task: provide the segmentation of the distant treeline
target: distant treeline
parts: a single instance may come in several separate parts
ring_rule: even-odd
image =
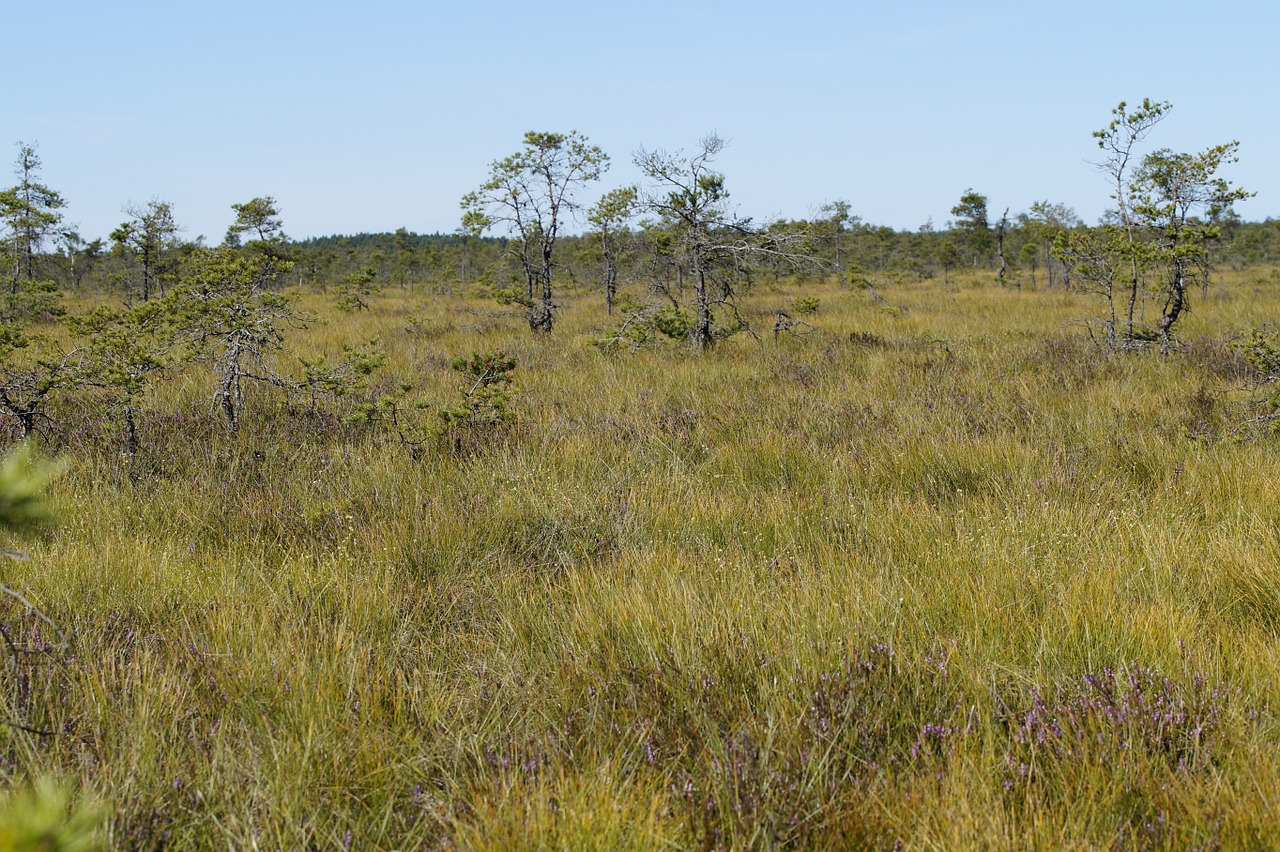
[[[810,253],[826,262],[826,274],[836,273],[847,283],[925,280],[967,269],[996,269],[1004,257],[1006,284],[1025,287],[1070,286],[1072,270],[1052,254],[1054,236],[1065,229],[1089,230],[1069,210],[1058,205],[1036,205],[1036,210],[1007,218],[1002,239],[998,224],[905,231],[848,219],[785,220],[767,225],[766,230],[804,233]],[[379,285],[440,292],[459,286],[508,286],[519,274],[511,265],[506,239],[455,234],[418,234],[403,228],[393,232],[317,237],[288,243],[288,252],[294,263],[288,283],[321,289],[369,272]],[[37,259],[43,275],[66,289],[121,293],[136,290],[137,262],[133,254],[106,240],[60,240]],[[1222,235],[1213,248],[1215,266],[1223,269],[1280,262],[1280,219],[1249,223],[1228,215],[1219,222]],[[600,272],[600,254],[597,234],[561,237],[557,250],[557,269],[564,283],[590,287]],[[653,271],[652,257],[661,253],[661,228],[637,227],[624,234],[626,250],[622,252],[622,281],[640,282]],[[197,246],[179,242],[165,252],[176,262]],[[766,269],[754,271],[757,278],[770,275]]]

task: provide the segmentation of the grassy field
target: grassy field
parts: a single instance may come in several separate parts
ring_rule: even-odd
[[[1058,848],[1255,848],[1279,845],[1280,769],[1275,708],[1280,702],[1280,443],[1238,427],[1254,410],[1247,366],[1225,341],[1280,318],[1280,282],[1251,269],[1197,300],[1178,353],[1110,353],[1092,345],[1081,322],[1099,311],[1088,295],[997,288],[987,280],[890,285],[877,294],[826,285],[760,287],[745,300],[758,330],[802,294],[820,299],[810,335],[732,339],[704,356],[677,344],[607,354],[588,344],[606,322],[598,295],[568,292],[554,337],[541,341],[482,298],[386,294],[356,317],[333,312],[331,294],[300,297],[329,323],[294,335],[297,348],[314,351],[377,335],[391,357],[374,384],[411,380],[432,410],[459,397],[452,357],[501,348],[517,358],[511,422],[458,443],[431,441],[414,458],[390,431],[345,422],[343,413],[292,416],[274,396],[251,397],[238,436],[208,415],[209,377],[190,370],[159,387],[141,424],[142,452],[129,459],[114,426],[74,409],[55,451],[67,467],[52,489],[53,527],[7,542],[33,558],[5,565],[4,583],[23,592],[71,637],[67,651],[25,654],[2,675],[3,717],[56,735],[0,727],[0,770],[8,780],[49,775],[104,812],[110,848]],[[24,648],[46,649],[50,631],[12,600],[0,619]]]

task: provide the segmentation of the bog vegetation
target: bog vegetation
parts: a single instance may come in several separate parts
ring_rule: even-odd
[[[0,610],[0,772],[11,792],[0,815],[0,842],[71,848],[301,848],[1258,847],[1272,842],[1280,784],[1276,707],[1280,694],[1280,496],[1275,481],[1280,335],[1280,222],[1243,223],[1231,208],[1248,195],[1222,178],[1235,143],[1196,154],[1137,150],[1169,105],[1146,102],[1098,133],[1116,210],[1096,227],[1049,201],[992,221],[983,195],[967,191],[947,227],[907,233],[862,224],[841,200],[813,221],[754,224],[731,207],[716,136],[691,151],[637,153],[648,186],[599,189],[609,158],[580,134],[532,133],[463,203],[463,230],[451,236],[374,235],[291,242],[273,198],[238,203],[222,245],[184,242],[168,203],[133,204],[108,245],[65,229],[60,195],[42,184],[36,149],[20,146],[19,185],[1,195],[6,286],[0,319],[0,432],[17,454],[0,474],[0,519],[9,531]]]

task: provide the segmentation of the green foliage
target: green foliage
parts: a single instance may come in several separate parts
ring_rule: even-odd
[[[303,368],[303,375],[290,390],[304,393],[309,401],[309,407],[312,412],[318,411],[322,401],[344,397],[367,387],[368,377],[386,364],[388,355],[379,344],[378,338],[358,345],[344,344],[342,348],[342,357],[335,362],[322,355],[314,357],[298,356]]]
[[[634,186],[628,186],[609,191],[587,211],[588,222],[595,226],[601,234],[608,234],[624,226],[635,214],[638,198],[638,189]]]
[[[437,419],[425,423],[422,415],[433,407],[430,402],[414,395],[414,386],[407,382],[402,382],[389,392],[383,394],[375,400],[357,403],[349,418],[349,422],[371,426],[383,426],[389,429],[414,459],[420,458],[424,447],[431,441],[439,437],[444,430]]]
[[[171,329],[166,324],[165,306],[158,303],[147,303],[120,311],[101,306],[88,314],[68,318],[67,325],[70,331],[85,340],[84,357],[77,365],[77,379],[87,385],[106,388],[129,400],[143,393],[151,375],[164,369],[170,364]]]
[[[0,850],[7,852],[90,852],[103,848],[102,826],[105,816],[101,808],[89,804],[71,805],[69,795],[62,786],[48,778],[40,778],[31,786],[15,786],[8,791],[0,803]]]
[[[344,277],[340,283],[338,289],[339,296],[336,302],[336,307],[340,310],[347,312],[353,312],[369,309],[368,299],[381,288],[377,283],[376,270],[371,266],[367,266],[358,272],[352,273]]]
[[[477,191],[466,194],[461,200],[463,232],[476,236],[497,228],[509,235],[508,254],[519,266],[525,283],[523,297],[511,295],[510,301],[528,305],[530,329],[538,333],[551,333],[555,307],[552,297],[553,256],[559,232],[567,217],[579,207],[574,193],[586,183],[597,180],[608,167],[609,158],[600,147],[589,145],[587,138],[576,132],[562,134],[531,131],[525,134],[523,150],[491,164],[488,178]]]
[[[501,305],[518,305],[527,308],[532,308],[536,303],[517,287],[503,287],[495,285],[491,287],[492,297]]]
[[[45,496],[49,483],[61,473],[62,468],[40,458],[29,444],[23,444],[8,453],[0,464],[0,526],[10,530],[19,530],[46,522],[50,518]]]
[[[1018,259],[1020,263],[1029,267],[1034,271],[1038,264],[1042,247],[1036,242],[1029,241],[1024,243],[1019,251]]]
[[[802,316],[814,316],[819,310],[820,301],[817,297],[809,296],[799,296],[792,302],[792,311],[796,314]]]
[[[284,368],[291,359],[285,340],[286,329],[305,329],[314,317],[296,308],[294,296],[273,288],[276,281],[292,264],[264,252],[242,252],[226,247],[196,251],[181,284],[163,303],[163,316],[172,340],[182,345],[184,359],[209,364],[214,374],[213,408],[223,412],[232,431],[236,431],[242,410],[244,382],[254,382],[306,397],[313,412],[322,401],[345,395],[364,386],[365,378],[385,362],[385,354],[375,341],[359,345],[344,344],[342,357],[332,364],[325,356],[301,358],[302,376]]]
[[[1280,331],[1272,327],[1251,329],[1248,338],[1234,342],[1234,348],[1243,355],[1256,374],[1259,381],[1272,382],[1280,380]]]
[[[8,323],[21,322],[35,322],[55,320],[65,315],[66,311],[62,303],[62,294],[53,280],[23,279],[11,283],[10,287],[0,296],[0,321]]]
[[[227,229],[226,244],[233,247],[240,246],[245,235],[253,237],[247,245],[257,244],[266,246],[283,244],[286,240],[283,230],[283,224],[275,199],[269,196],[254,198],[247,202],[230,205],[236,215],[235,222]]]
[[[635,349],[653,341],[658,333],[653,323],[653,316],[662,308],[642,305],[634,296],[628,294],[620,298],[615,306],[624,316],[623,320],[607,325],[599,335],[589,338],[589,344],[604,352],[612,351],[625,347]]]
[[[297,261],[289,280],[320,288],[371,266],[384,286],[394,282],[417,292],[463,294],[477,283],[496,282],[524,300],[523,274],[507,253],[511,241],[500,237],[476,237],[458,234],[404,235],[398,245],[395,233],[314,238],[290,245],[290,257]],[[865,224],[851,217],[841,238],[839,277],[856,263],[873,282],[918,282],[943,273],[943,259],[948,279],[968,256],[963,245],[950,258],[938,254],[955,249],[944,245],[961,237],[959,229],[907,231]],[[1040,247],[1035,277],[1052,287],[1080,288],[1073,266],[1052,255],[1053,240],[1062,229],[1096,230],[1096,226],[1084,227],[1077,214],[1064,204],[1039,200],[1024,211],[1010,214],[1005,259],[1018,264],[1026,281],[1031,261],[1020,252],[1028,241]],[[613,232],[617,240],[618,298],[629,284],[639,294],[648,292],[656,282],[670,285],[685,257],[677,248],[675,233],[651,220],[647,226]],[[1216,265],[1235,270],[1242,265],[1280,262],[1280,222],[1233,222],[1229,210],[1212,221],[1222,232],[1209,248]],[[555,276],[594,286],[605,270],[597,229],[593,228],[581,235],[560,234],[554,265]],[[90,289],[119,289],[103,280],[119,266],[117,257],[91,259],[84,248],[62,258],[49,258],[49,269],[59,259],[66,282]],[[760,258],[739,267],[734,284],[754,283],[823,275],[821,264],[795,266]],[[835,266],[830,221],[822,220],[785,222],[785,230],[805,234],[792,246]],[[776,221],[766,231],[782,233]]]
[[[606,352],[625,346],[634,348],[663,339],[684,342],[690,341],[696,327],[696,314],[682,305],[653,305],[636,307],[633,302],[625,319],[606,328],[602,334],[589,340],[592,345]],[[716,321],[711,331],[714,340],[722,340],[747,330],[747,322],[730,309],[726,309],[727,319]]]
[[[858,225],[861,221],[859,217],[851,214],[852,205],[846,200],[840,199],[822,205],[820,212],[827,214],[821,222],[823,226],[823,234],[829,242],[833,251],[833,260],[836,268],[841,269],[844,265],[843,251],[846,240],[847,233],[850,227]]]
[[[718,320],[713,331],[714,338],[718,341],[727,339],[736,335],[749,331],[749,326],[745,317],[730,308],[727,312],[727,318],[723,320]]]
[[[1151,233],[1151,243],[1141,258],[1162,278],[1156,286],[1165,299],[1160,326],[1160,339],[1167,343],[1184,310],[1188,291],[1195,286],[1207,286],[1211,263],[1209,245],[1221,238],[1221,231],[1214,222],[1236,202],[1255,194],[1236,187],[1216,174],[1223,165],[1237,162],[1238,142],[1229,142],[1192,154],[1160,149],[1145,156],[1132,177],[1129,199],[1136,222]]]
[[[595,236],[601,260],[601,276],[607,312],[612,314],[618,285],[619,267],[627,224],[636,214],[638,202],[638,190],[634,185],[613,190],[605,194],[588,212],[588,221],[595,227]]]
[[[50,402],[60,391],[74,384],[75,353],[62,352],[56,349],[44,335],[30,334],[22,324],[0,323],[0,410],[17,420],[24,438],[34,433],[38,423],[47,419],[46,410]]]
[[[513,391],[513,379],[511,375],[517,365],[515,359],[501,350],[483,354],[474,353],[469,357],[460,357],[451,362],[451,368],[463,375],[464,381],[460,389],[461,399],[459,404],[440,409],[440,417],[453,430],[474,430],[492,427],[509,421],[511,415],[508,408]]]
[[[415,393],[413,383],[403,382],[377,399],[358,404],[349,418],[350,422],[388,427],[414,458],[421,458],[424,448],[436,440],[444,439],[453,453],[478,451],[486,447],[512,419],[509,407],[514,392],[512,375],[517,363],[514,358],[500,351],[455,358],[450,367],[464,376],[456,404],[436,406]],[[423,413],[434,410],[435,420],[423,420]]]
[[[165,302],[165,317],[176,340],[184,346],[186,359],[208,363],[215,373],[214,408],[222,410],[233,432],[237,427],[242,402],[243,382],[249,380],[287,388],[293,383],[273,366],[273,357],[285,351],[284,330],[287,326],[304,326],[310,317],[294,309],[292,297],[274,290],[273,284],[291,265],[264,253],[242,253],[224,246],[216,249],[200,249],[192,255],[186,275]]]
[[[154,379],[173,364],[172,350],[174,345],[172,330],[167,323],[166,306],[152,300],[122,311],[101,307],[88,314],[68,319],[68,329],[86,341],[81,354],[73,368],[70,380],[76,387],[93,387],[105,390],[113,400],[115,412],[124,424],[126,449],[132,454],[138,450],[136,409]]]
[[[154,199],[144,206],[132,205],[125,210],[132,218],[110,234],[114,250],[139,267],[140,277],[139,295],[143,301],[148,300],[157,286],[162,290],[164,283],[175,279],[175,266],[172,257],[177,246],[176,236],[179,229],[174,220],[170,203]],[[126,302],[132,301],[133,287],[127,283],[125,289]],[[125,275],[126,282],[132,277]]]
[[[19,154],[15,162],[15,173],[20,179],[18,185],[0,192],[0,223],[3,227],[0,237],[0,256],[7,266],[8,290],[12,293],[17,290],[19,282],[37,280],[36,267],[38,254],[45,240],[55,234],[63,217],[59,211],[67,204],[60,194],[39,182],[37,178],[42,164],[34,146],[18,142]]]
[[[688,340],[702,351],[746,325],[734,305],[738,290],[753,260],[767,260],[772,263],[792,263],[802,259],[795,246],[804,235],[756,230],[749,221],[734,215],[729,207],[724,175],[713,170],[712,163],[725,148],[725,141],[714,133],[701,139],[699,151],[691,155],[661,151],[638,151],[633,162],[652,184],[643,197],[643,207],[660,219],[646,227],[656,256],[654,289],[675,302],[680,298],[671,288],[670,273],[689,277],[693,285],[692,314],[687,327]],[[729,316],[734,327],[717,327],[717,320]]]
[[[849,286],[856,290],[866,290],[873,286],[871,281],[863,267],[855,263],[849,263],[847,271],[847,279]]]
[[[1211,266],[1210,246],[1221,237],[1216,221],[1225,217],[1234,203],[1252,196],[1216,174],[1222,166],[1237,161],[1238,142],[1215,146],[1193,154],[1160,149],[1144,156],[1135,167],[1136,147],[1171,109],[1170,103],[1146,100],[1132,112],[1123,101],[1112,111],[1113,121],[1093,135],[1106,158],[1098,165],[1111,178],[1116,208],[1109,220],[1091,231],[1059,231],[1054,238],[1054,254],[1085,278],[1086,288],[1102,297],[1107,314],[1103,322],[1110,345],[1130,345],[1147,340],[1141,310],[1146,292],[1155,293],[1160,305],[1160,317],[1154,334],[1164,352],[1169,350],[1178,324],[1186,310],[1190,291],[1196,284],[1207,288]],[[1122,309],[1117,307],[1117,298],[1124,300]]]
[[[951,214],[956,217],[955,225],[959,232],[960,239],[968,249],[972,263],[976,265],[985,260],[994,245],[994,240],[989,222],[987,209],[988,201],[987,197],[969,188],[961,197],[958,203],[951,210]]]
[[[1280,379],[1280,331],[1274,325],[1251,329],[1247,337],[1233,341],[1232,349],[1245,360],[1260,391],[1252,401],[1254,413],[1243,425],[1250,427],[1264,426],[1274,430],[1280,421],[1280,388],[1276,387]]]
[[[4,263],[6,281],[0,306],[0,321],[8,323],[54,319],[64,314],[56,283],[40,274],[41,249],[46,240],[58,233],[65,201],[60,194],[39,182],[38,177],[42,162],[33,146],[19,142],[19,155],[15,163],[15,173],[20,179],[16,186],[0,192],[0,261]]]
[[[1206,236],[1160,229],[1169,189],[1195,184],[1197,161],[1159,151],[1124,184],[1132,222],[1087,229],[1036,207],[1008,245],[1029,264],[1055,239],[1070,249],[1077,292],[1012,294],[977,269],[958,290],[923,280],[931,263],[956,264],[955,234],[864,227],[838,207],[814,245],[843,259],[841,275],[811,285],[761,258],[804,223],[752,228],[730,216],[700,232],[655,213],[623,272],[659,288],[647,303],[622,296],[623,319],[597,345],[637,344],[630,358],[600,358],[576,345],[606,322],[595,298],[566,298],[560,338],[515,351],[533,402],[515,395],[511,323],[471,299],[478,282],[511,280],[499,240],[367,236],[317,245],[296,267],[314,281],[412,281],[412,269],[432,269],[441,293],[383,292],[378,310],[322,325],[301,308],[333,313],[332,297],[281,290],[285,261],[254,248],[192,249],[174,294],[139,306],[99,308],[47,329],[20,318],[0,327],[0,399],[18,417],[17,375],[55,417],[72,472],[54,495],[69,528],[34,541],[41,563],[8,568],[76,627],[76,656],[47,667],[48,622],[9,599],[0,623],[12,651],[2,689],[6,781],[52,774],[78,795],[103,797],[118,848],[539,848],[543,847],[780,848],[1235,848],[1265,843],[1280,777],[1276,748],[1277,548],[1266,532],[1280,526],[1272,440],[1224,440],[1242,366],[1218,372],[1193,358],[1117,357],[1072,331],[1089,287],[1124,299],[1132,259],[1148,265],[1140,296],[1158,306],[1162,276],[1229,231],[1228,211],[1208,205],[1183,218]],[[1200,334],[1267,320],[1277,308],[1266,268],[1240,272],[1189,321]],[[208,380],[263,382],[286,400],[234,437],[191,412]],[[753,323],[822,311],[823,333],[762,347],[738,339],[695,359],[664,343],[696,336],[700,282],[713,341]],[[1258,380],[1265,424],[1275,424],[1280,334],[1262,325],[1227,351]],[[33,523],[43,515],[32,467],[0,470],[0,524]],[[39,806],[0,806],[0,849],[13,820],[55,847],[69,809],[56,790]],[[102,413],[147,406],[148,464],[122,465]],[[594,232],[556,250],[557,275],[595,270]],[[726,196],[723,178],[655,194],[658,204]],[[870,286],[870,275],[895,282],[891,309]],[[419,462],[409,465],[382,427],[389,424]],[[1139,315],[1120,334],[1157,336]],[[371,383],[383,366],[412,382]],[[351,345],[351,329],[389,341]],[[337,396],[348,420],[323,407]]]
[[[688,338],[693,319],[692,314],[686,308],[675,306],[665,306],[653,314],[651,324],[654,329],[668,338],[679,340],[684,340]]]
[[[1079,229],[1082,223],[1073,209],[1063,204],[1041,200],[1033,203],[1028,211],[1015,216],[1017,227],[1014,234],[1024,241],[1018,255],[1019,264],[1030,270],[1033,286],[1037,269],[1043,267],[1047,275],[1047,283],[1051,286],[1059,282],[1069,285],[1071,269],[1054,253],[1054,247],[1060,235],[1069,230]]]
[[[1142,141],[1150,130],[1163,119],[1172,108],[1172,103],[1165,101],[1154,101],[1145,97],[1142,104],[1134,110],[1129,110],[1127,102],[1122,101],[1112,110],[1113,120],[1104,128],[1093,132],[1092,136],[1097,140],[1098,147],[1109,155],[1118,155],[1127,160],[1134,143]]]
[[[688,256],[694,276],[708,273],[707,263],[718,253],[713,237],[717,231],[740,232],[746,225],[731,218],[727,206],[729,195],[725,185],[725,175],[711,170],[710,165],[725,146],[724,141],[715,135],[703,139],[701,151],[691,156],[672,155],[661,152],[641,152],[637,157],[637,164],[656,186],[647,202],[648,209],[662,216],[667,227],[658,231],[657,246],[666,253],[685,252]]]

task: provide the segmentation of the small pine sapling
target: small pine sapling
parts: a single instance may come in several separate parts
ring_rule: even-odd
[[[414,394],[414,386],[406,381],[376,400],[357,405],[350,419],[353,423],[382,424],[391,430],[413,458],[417,459],[432,442],[443,439],[454,454],[479,449],[494,439],[501,428],[511,421],[510,403],[514,392],[512,373],[516,365],[515,359],[502,351],[456,358],[450,366],[464,376],[457,402],[451,406],[438,407]],[[438,419],[424,421],[424,413],[434,408]]]
[[[811,316],[816,314],[819,308],[820,302],[817,297],[809,296],[799,296],[794,301],[792,307],[792,313],[801,316]]]
[[[67,324],[75,334],[85,339],[84,355],[75,366],[75,385],[103,389],[113,398],[112,410],[120,417],[124,430],[126,449],[130,456],[135,456],[139,448],[136,418],[138,407],[155,377],[171,364],[170,354],[174,344],[166,324],[163,305],[153,299],[124,310],[113,310],[103,307],[85,315],[71,318]]]
[[[366,267],[359,272],[345,276],[339,284],[336,305],[338,309],[347,312],[354,312],[369,309],[369,299],[378,292],[381,288],[377,282],[375,270],[371,267]]]
[[[444,422],[451,449],[456,453],[461,452],[469,447],[478,448],[512,418],[509,405],[514,391],[512,373],[516,366],[515,358],[501,351],[456,358],[450,366],[465,377],[460,391],[461,397],[458,404],[440,409],[440,416]]]

